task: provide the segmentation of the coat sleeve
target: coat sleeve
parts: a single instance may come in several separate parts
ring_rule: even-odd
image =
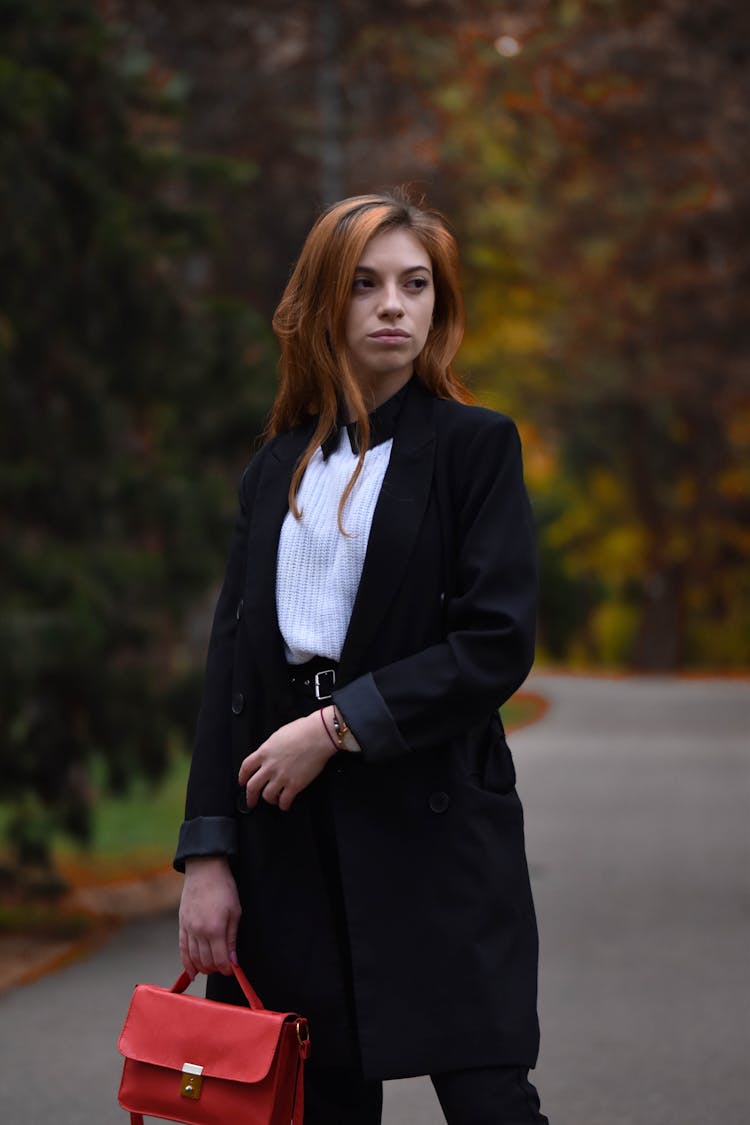
[[[460,455],[453,458],[448,485],[451,494],[453,573],[447,596],[445,640],[365,675],[335,691],[334,698],[360,744],[364,761],[375,763],[448,742],[488,716],[511,696],[526,678],[534,660],[537,589],[535,537],[529,501],[524,486],[520,440],[515,425],[507,417],[482,411],[480,424],[462,441]]]
[[[232,761],[231,706],[235,643],[238,626],[238,608],[243,588],[246,568],[249,494],[252,484],[254,461],[245,471],[239,486],[239,511],[233,529],[224,580],[215,610],[207,655],[202,701],[196,731],[186,797],[185,820],[181,826],[174,866],[179,871],[184,871],[186,858],[193,856],[224,855],[231,856],[237,853],[237,825],[234,802],[236,793],[235,772]]]

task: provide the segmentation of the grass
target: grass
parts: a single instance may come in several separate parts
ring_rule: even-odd
[[[144,877],[163,870],[171,861],[178,827],[183,817],[185,787],[189,765],[186,755],[175,755],[167,774],[156,786],[142,778],[135,781],[126,796],[102,796],[94,808],[92,840],[85,848],[60,835],[53,840],[53,854],[56,870],[69,887],[93,886]],[[6,901],[0,901],[0,934],[39,939],[71,941],[97,934],[108,921],[71,906],[64,895],[46,893],[38,887],[30,886],[24,895],[14,894]],[[0,809],[0,823],[7,819],[8,809]]]
[[[53,836],[52,851],[56,868],[68,884],[75,886],[102,884],[151,874],[166,867],[171,861],[179,825],[183,818],[185,788],[189,765],[187,756],[176,754],[165,776],[157,785],[142,778],[135,780],[126,794],[118,796],[102,795],[94,804],[91,840],[84,847],[60,833]],[[0,836],[9,818],[10,808],[0,806]]]
[[[118,881],[122,878],[149,874],[168,865],[173,854],[178,830],[184,814],[185,789],[189,765],[187,756],[175,755],[167,774],[157,785],[142,779],[137,780],[125,796],[103,796],[95,807],[92,839],[85,849],[61,838],[55,841],[54,856],[63,875],[75,885]]]

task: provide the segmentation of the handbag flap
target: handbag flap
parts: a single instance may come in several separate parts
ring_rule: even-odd
[[[126,1058],[180,1071],[186,1063],[202,1067],[204,1076],[250,1083],[260,1082],[269,1073],[285,1022],[295,1018],[293,1014],[258,1010],[181,994],[152,985],[140,984],[135,988],[118,1043],[119,1050]]]

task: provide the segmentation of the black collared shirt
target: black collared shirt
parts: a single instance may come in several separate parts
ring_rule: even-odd
[[[369,414],[370,434],[369,449],[393,438],[395,434],[398,420],[411,380],[409,380],[401,389]],[[356,456],[359,452],[359,427],[356,421],[346,423],[340,415],[336,429],[329,435],[321,445],[321,450],[325,460],[338,448],[341,434],[343,430],[347,431],[352,452]]]

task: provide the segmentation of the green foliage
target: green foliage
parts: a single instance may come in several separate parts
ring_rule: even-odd
[[[168,744],[193,723],[195,660],[185,640],[185,614],[221,567],[228,521],[226,465],[238,468],[263,420],[272,375],[268,337],[250,310],[210,292],[211,251],[216,234],[208,205],[194,203],[218,175],[226,185],[228,167],[180,151],[175,110],[180,88],[161,82],[146,58],[129,55],[86,0],[4,2],[0,63],[0,477],[0,761],[4,799],[18,801],[10,832],[20,860],[39,860],[52,825],[85,839],[90,827],[90,759],[102,757],[110,784],[123,788],[134,774],[157,776],[166,766]],[[235,184],[244,184],[253,169],[237,165],[231,170]]]

